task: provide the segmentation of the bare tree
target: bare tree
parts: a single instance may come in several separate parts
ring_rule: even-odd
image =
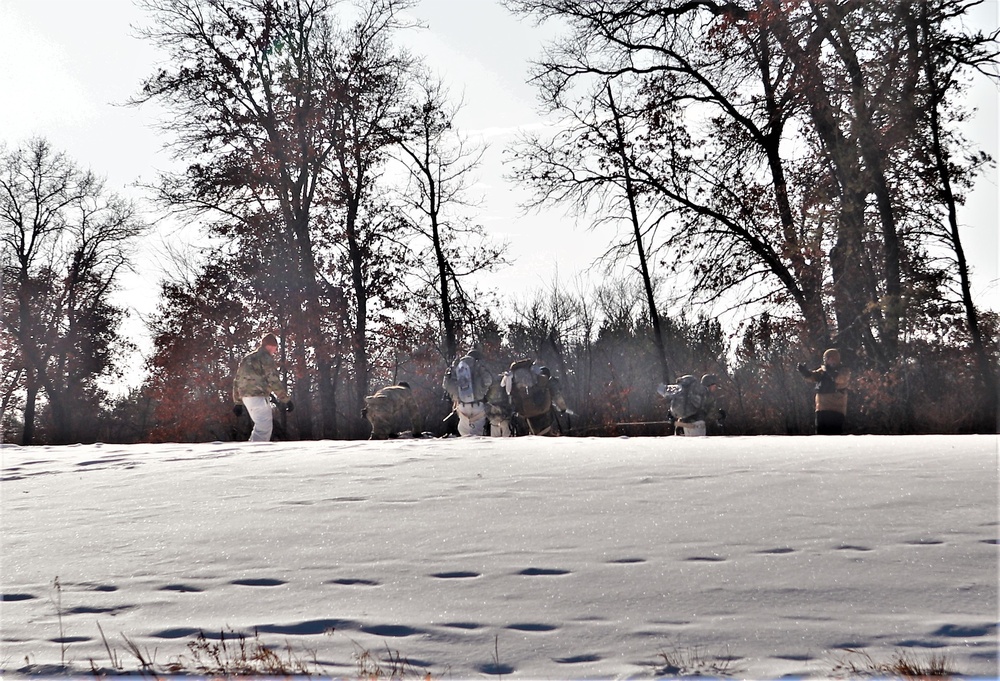
[[[962,74],[967,71],[977,71],[994,80],[1000,78],[997,67],[1000,56],[1000,28],[989,34],[949,30],[946,25],[950,19],[962,16],[980,2],[976,0],[921,0],[915,12],[907,13],[908,29],[916,34],[915,42],[920,45],[919,61],[923,68],[925,104],[922,108],[926,128],[925,143],[928,150],[928,162],[938,180],[935,194],[947,214],[942,239],[954,254],[954,266],[945,270],[957,272],[960,295],[976,361],[984,386],[983,409],[986,423],[998,423],[1000,393],[997,378],[981,328],[979,314],[972,295],[969,264],[964,250],[958,218],[958,210],[961,199],[957,188],[967,187],[979,165],[993,161],[984,154],[971,154],[971,167],[961,167],[953,150],[965,148],[963,140],[947,129],[945,118],[954,106],[949,100],[949,94],[963,91]],[[963,115],[952,113],[961,120]]]
[[[348,277],[348,299],[351,303],[349,347],[353,358],[354,388],[351,401],[352,431],[359,435],[366,428],[359,415],[369,387],[370,363],[368,345],[370,314],[370,269],[377,257],[379,234],[371,232],[375,227],[394,225],[391,216],[380,215],[382,202],[377,189],[398,124],[406,78],[414,67],[412,56],[392,44],[393,32],[402,27],[401,12],[414,4],[415,0],[370,0],[362,6],[361,17],[338,39],[341,50],[328,52],[322,67],[332,75],[331,85],[337,94],[336,104],[324,113],[325,135],[331,152],[322,167],[331,180],[330,201],[341,214],[341,225]]]
[[[459,328],[462,318],[469,318],[474,303],[462,287],[462,279],[479,272],[488,270],[501,263],[505,245],[490,246],[480,225],[470,223],[463,210],[475,204],[470,192],[474,172],[480,163],[486,148],[472,143],[455,128],[455,119],[462,106],[449,103],[449,93],[442,83],[424,72],[411,81],[412,90],[397,142],[400,159],[407,171],[409,181],[402,196],[415,231],[428,241],[433,268],[429,268],[428,284],[436,288],[444,334],[444,352],[446,361],[452,361],[458,354]]]
[[[340,27],[333,18],[334,0],[141,0],[153,21],[141,34],[167,53],[169,65],[146,80],[135,104],[157,99],[173,114],[164,125],[176,157],[187,165],[183,173],[163,176],[159,194],[168,206],[211,221],[215,234],[238,240],[243,248],[265,250],[267,239],[278,239],[288,247],[283,260],[270,265],[289,279],[284,297],[274,302],[292,312],[295,418],[301,438],[313,437],[312,386],[317,385],[320,435],[331,438],[337,434],[336,377],[341,365],[338,349],[345,344],[353,359],[354,389],[348,414],[358,414],[368,381],[366,255],[358,235],[358,220],[371,196],[390,139],[387,119],[394,114],[400,79],[409,64],[407,56],[393,51],[388,37],[399,26],[397,15],[413,0],[370,0],[359,3],[359,11],[346,27]],[[331,258],[320,253],[316,243],[335,244],[334,234],[342,231],[349,255],[350,285],[346,290],[322,270]],[[261,223],[278,225],[280,231],[260,230]]]
[[[44,139],[34,139],[13,151],[0,146],[0,241],[4,270],[3,307],[2,321],[5,333],[15,342],[13,360],[23,378],[25,394],[22,443],[29,444],[36,442],[39,392],[44,394],[48,411],[45,421],[48,442],[63,443],[95,436],[103,393],[96,379],[114,376],[121,350],[128,347],[118,330],[125,313],[110,302],[122,269],[129,266],[130,249],[145,227],[137,217],[133,204],[106,190],[103,181],[91,172],[80,169],[62,153],[54,152]]]
[[[919,260],[926,241],[910,226],[927,205],[914,206],[910,200],[918,196],[913,173],[922,81],[918,33],[905,18],[916,5],[901,0],[780,2],[776,0],[725,0],[579,3],[572,0],[504,0],[511,10],[541,19],[558,18],[569,27],[565,36],[548,47],[534,74],[543,99],[554,111],[574,111],[588,106],[581,95],[596,81],[617,83],[639,132],[628,160],[634,183],[660,199],[675,217],[662,243],[671,245],[681,267],[697,275],[694,288],[702,297],[737,293],[737,304],[763,303],[774,312],[797,309],[812,347],[838,342],[885,370],[899,358],[902,321],[918,314],[909,291],[927,276]],[[557,186],[581,167],[564,164],[554,148],[548,172],[525,178],[541,186]],[[941,0],[942,15],[963,16],[971,3]],[[600,143],[592,133],[575,141],[597,150]]]

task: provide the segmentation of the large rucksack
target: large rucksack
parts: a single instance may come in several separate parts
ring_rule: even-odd
[[[692,375],[683,375],[677,381],[677,385],[680,389],[672,395],[670,406],[670,411],[676,420],[683,421],[697,415],[704,405],[704,397],[701,392],[699,379]]]
[[[551,408],[551,398],[548,387],[548,377],[534,369],[532,359],[524,359],[511,364],[509,372],[505,380],[505,386],[510,397],[512,409],[525,418],[531,418],[549,412]]]
[[[459,401],[465,403],[471,403],[476,401],[473,380],[473,369],[471,365],[476,360],[471,357],[464,357],[458,363],[455,371]]]

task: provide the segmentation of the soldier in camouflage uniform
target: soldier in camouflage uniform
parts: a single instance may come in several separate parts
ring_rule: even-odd
[[[555,436],[561,434],[560,425],[553,410],[561,414],[570,413],[560,389],[558,379],[552,376],[550,370],[546,367],[535,364],[531,358],[513,362],[501,380],[501,384],[509,397],[511,408],[526,421],[530,435]]]
[[[365,405],[361,414],[371,423],[372,431],[369,439],[378,440],[398,437],[399,433],[409,430],[416,436],[419,432],[417,425],[417,412],[411,389],[408,383],[401,381],[397,384],[384,387],[372,395],[365,397]]]
[[[292,405],[279,375],[274,357],[278,350],[278,341],[274,334],[269,333],[264,335],[258,348],[244,357],[241,361],[233,383],[234,412],[240,417],[244,407],[255,425],[249,441],[269,441],[273,430],[273,420],[270,399],[272,392],[285,411],[291,411]]]

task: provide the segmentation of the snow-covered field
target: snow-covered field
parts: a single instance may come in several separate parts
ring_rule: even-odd
[[[449,439],[343,442],[226,443],[2,448],[0,669],[7,677],[111,666],[113,656],[135,670],[129,644],[160,665],[190,658],[188,645],[202,631],[211,641],[237,632],[319,665],[325,675],[354,676],[364,652],[445,678],[604,678],[705,673],[757,678],[832,675],[854,648],[881,662],[903,654],[919,662],[943,655],[954,673],[988,677],[998,676],[998,443],[996,436],[863,437]]]

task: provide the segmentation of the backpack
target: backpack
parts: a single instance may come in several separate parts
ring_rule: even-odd
[[[694,375],[683,375],[677,381],[680,390],[673,394],[670,404],[670,411],[676,420],[684,420],[695,415],[702,409],[705,399],[696,386],[700,387],[700,381]]]
[[[474,393],[472,370],[470,362],[475,360],[467,357],[460,360],[456,368],[456,376],[459,401],[466,403],[471,403],[476,401]]]
[[[530,418],[547,413],[551,408],[551,399],[548,388],[548,377],[535,371],[531,358],[512,363],[508,374],[504,380],[504,384],[510,397],[512,408],[523,417]]]

